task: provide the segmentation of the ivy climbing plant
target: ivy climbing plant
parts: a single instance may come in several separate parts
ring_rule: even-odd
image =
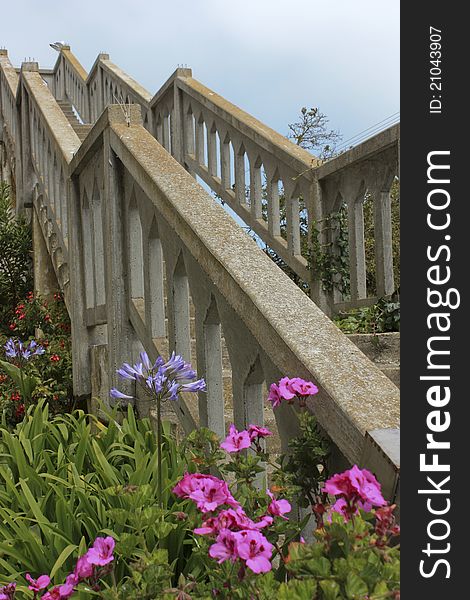
[[[336,289],[345,297],[349,296],[350,290],[349,259],[349,249],[347,215],[347,205],[342,205],[340,209],[327,215],[324,219],[312,222],[311,235],[311,244],[308,254],[308,266],[315,277],[321,280],[324,291],[330,292]],[[322,243],[322,238],[328,241]]]

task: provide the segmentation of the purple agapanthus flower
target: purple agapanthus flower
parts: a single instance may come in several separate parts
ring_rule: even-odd
[[[169,360],[165,362],[162,357],[158,357],[154,364],[151,363],[146,352],[140,352],[140,361],[133,365],[125,363],[117,370],[118,375],[125,380],[135,381],[149,393],[163,400],[176,400],[180,392],[194,392],[205,391],[206,385],[203,379],[196,380],[197,375],[190,365],[180,356],[173,352]],[[132,399],[133,397],[123,393],[114,387],[109,394],[116,399]]]
[[[5,353],[6,357],[11,358],[16,358],[28,361],[31,357],[44,354],[45,350],[44,350],[43,346],[37,344],[35,340],[30,341],[29,344],[26,345],[22,342],[18,340],[16,341],[11,338],[4,344]]]

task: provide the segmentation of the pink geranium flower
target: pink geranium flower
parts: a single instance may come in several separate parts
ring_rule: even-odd
[[[249,432],[245,430],[240,431],[240,432],[236,429],[234,424],[231,424],[229,430],[229,434],[225,440],[220,445],[226,452],[231,453],[239,452],[242,450],[250,447],[251,443]]]
[[[191,493],[200,487],[200,480],[212,479],[214,481],[221,481],[215,476],[198,473],[191,474],[186,472],[183,477],[173,489],[173,493],[181,498],[189,498],[189,494]]]
[[[298,377],[290,379],[288,377],[284,377],[276,384],[271,384],[268,399],[271,402],[273,409],[280,405],[283,400],[284,400],[291,404],[295,397],[303,398],[318,393],[318,387],[313,382],[304,380]]]
[[[77,561],[74,572],[78,579],[86,579],[92,576],[94,571],[94,565],[89,562],[87,553],[79,558]]]
[[[202,512],[208,512],[224,504],[237,508],[239,504],[233,497],[228,488],[226,482],[213,476],[198,473],[194,474],[189,474],[187,472],[173,490],[173,493],[182,498],[188,498],[194,501]]]
[[[74,591],[73,586],[69,584],[63,584],[55,587],[51,590],[47,592],[42,596],[42,600],[66,600],[71,597]]]
[[[275,516],[279,516],[284,519],[289,520],[283,514],[288,513],[293,509],[290,504],[286,499],[276,500],[271,491],[266,489],[267,495],[271,498],[271,502],[268,507],[268,511],[271,515]]]
[[[313,395],[318,393],[318,387],[313,383],[309,381],[306,381],[300,378],[294,378],[289,381],[288,387],[295,395],[300,396],[308,396]]]
[[[12,600],[15,594],[16,588],[16,582],[12,582],[0,588],[0,600]]]
[[[238,558],[237,541],[236,535],[232,532],[228,530],[222,530],[216,538],[216,542],[209,549],[209,554],[211,557],[216,559],[219,564],[227,560],[235,561]]]
[[[291,380],[287,377],[285,377],[280,380],[278,385],[280,394],[283,399],[288,401],[294,398],[296,394],[296,393],[291,390],[290,384]]]
[[[268,401],[271,402],[272,406],[273,409],[278,407],[281,403],[282,399],[279,388],[277,384],[273,383],[274,384],[271,384],[269,393],[268,397]]]
[[[113,553],[115,542],[112,537],[109,536],[105,538],[96,538],[91,549],[89,549],[86,555],[89,563],[93,565],[103,566],[111,562],[114,558]]]
[[[360,508],[368,512],[374,506],[385,506],[386,502],[381,493],[381,488],[380,484],[372,473],[366,469],[361,469],[355,465],[350,469],[342,473],[333,475],[330,479],[325,482],[324,490],[329,494],[341,497],[331,509],[335,512],[339,512],[342,514],[353,514]]]
[[[374,506],[384,506],[386,503],[381,493],[381,486],[380,484],[372,473],[366,469],[359,469],[355,464],[350,470],[350,475],[353,485],[358,491],[361,498],[365,503],[369,503]]]
[[[246,563],[247,567],[251,569],[255,573],[264,573],[270,571],[272,567],[270,560],[272,555],[273,546],[259,531],[244,531],[236,534],[238,540],[237,549],[238,554]]]
[[[250,424],[248,428],[248,433],[251,441],[255,440],[257,438],[264,438],[273,435],[271,431],[268,429],[264,427],[260,427],[256,425]]]
[[[189,498],[196,502],[197,508],[203,512],[210,512],[224,504],[235,506],[239,505],[231,494],[226,483],[222,480],[214,481],[208,478],[199,480],[199,487],[189,494]]]
[[[47,588],[51,581],[49,576],[45,574],[40,576],[36,579],[32,578],[30,574],[26,572],[25,578],[30,584],[28,587],[31,591],[38,592],[42,589]]]
[[[233,531],[242,530],[257,530],[265,527],[271,525],[273,521],[272,517],[266,516],[257,522],[252,521],[244,512],[241,507],[236,510],[232,509],[222,510],[216,517],[212,517],[203,522],[202,527],[194,529],[194,533],[204,535],[215,535],[224,530],[229,530]]]

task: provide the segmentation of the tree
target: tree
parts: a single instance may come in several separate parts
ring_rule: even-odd
[[[290,139],[297,145],[307,150],[310,150],[320,158],[324,160],[327,160],[335,156],[338,143],[341,141],[343,136],[337,131],[328,128],[329,118],[316,107],[308,108],[302,106],[297,122],[288,124],[289,132],[287,136]]]

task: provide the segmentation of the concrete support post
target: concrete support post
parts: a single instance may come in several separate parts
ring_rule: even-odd
[[[391,199],[389,190],[382,190],[378,189],[374,195],[374,216],[375,250],[376,278],[377,297],[381,297],[392,294],[394,290],[393,255],[392,232]]]
[[[172,153],[175,159],[181,164],[183,164],[183,155],[184,143],[183,134],[184,119],[183,106],[182,93],[177,84],[177,80],[176,78],[173,85],[174,91],[174,103],[172,128],[173,130],[172,149]]]
[[[124,231],[124,193],[122,165],[112,150],[110,143],[110,133],[109,129],[104,132],[104,193],[105,225],[106,295],[108,348],[109,382],[110,387],[119,386],[122,390],[122,382],[118,381],[116,371],[123,362],[131,359],[133,333],[130,326],[128,311],[128,286],[127,271],[125,259],[127,254]]]
[[[81,214],[81,202],[78,178],[73,177],[68,183],[67,189],[68,199],[68,209],[69,235],[70,285],[72,304],[71,315],[73,371],[73,387],[75,394],[79,396],[88,395],[91,391],[89,341],[88,332],[85,319],[86,313],[84,261]]]
[[[33,259],[34,290],[36,294],[46,298],[51,298],[55,292],[59,291],[59,285],[56,276],[51,258],[46,244],[43,235],[40,223],[35,209],[33,209],[32,214]]]
[[[31,160],[31,133],[29,109],[29,96],[24,88],[20,96],[21,102],[18,108],[18,113],[16,143],[16,151],[21,159],[16,164],[16,189],[17,193],[16,202],[16,210],[17,214],[23,213],[25,208],[31,208],[33,203],[33,190],[36,183],[36,177]],[[22,64],[21,71],[38,72],[39,68],[38,63],[34,62],[27,62]]]
[[[324,227],[323,219],[326,215],[322,198],[322,188],[317,179],[311,185],[309,197],[307,201],[307,206],[309,218],[309,238],[308,243],[312,258],[310,263],[311,267],[310,286],[312,300],[328,315],[331,316],[332,310],[330,303],[329,295],[324,290],[320,275],[315,272],[315,259],[312,238],[313,233],[313,228],[316,227],[318,231],[318,242],[323,248],[326,243],[326,237],[323,231]]]

